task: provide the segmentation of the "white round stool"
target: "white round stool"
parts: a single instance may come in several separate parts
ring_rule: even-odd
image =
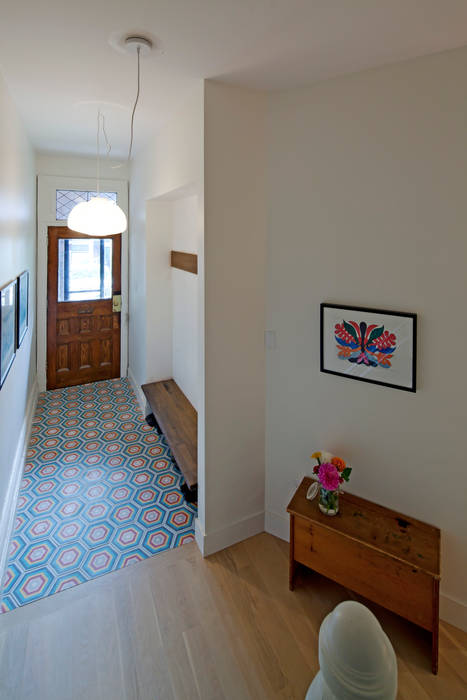
[[[392,645],[377,619],[369,609],[356,601],[346,601],[339,604],[322,622],[319,634],[319,654],[320,670],[310,686],[305,700],[395,700],[397,693],[397,661]]]

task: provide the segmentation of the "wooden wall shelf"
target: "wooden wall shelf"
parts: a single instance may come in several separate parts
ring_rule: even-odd
[[[171,251],[171,266],[194,274],[198,274],[198,260],[196,254],[188,253],[177,251]]]

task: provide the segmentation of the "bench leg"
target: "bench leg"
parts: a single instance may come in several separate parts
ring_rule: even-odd
[[[147,415],[145,419],[147,424],[155,429],[158,433],[161,436],[162,432],[158,423],[153,413],[152,413],[148,415]]]
[[[197,502],[197,486],[190,488],[188,486],[185,481],[181,486],[180,488],[185,498],[188,503],[193,503]]]
[[[289,590],[293,592],[295,585],[294,583],[295,577],[296,564],[294,558],[294,516],[290,514],[290,533],[289,556],[290,556],[289,563]]]
[[[293,591],[295,587],[295,572],[296,566],[295,561],[290,561],[289,572],[289,591]]]
[[[433,611],[432,622],[432,673],[436,675],[438,671],[439,637],[439,579],[433,579],[433,600],[432,607]]]

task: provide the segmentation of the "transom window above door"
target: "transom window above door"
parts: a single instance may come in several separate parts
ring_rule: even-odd
[[[94,191],[71,190],[57,189],[56,192],[56,220],[58,221],[67,220],[69,213],[74,206],[82,202],[88,201],[93,197],[97,197],[98,196],[106,198],[117,203],[117,192],[102,192],[98,193]]]
[[[57,298],[58,302],[110,299],[112,295],[112,239],[87,239],[72,238],[58,240],[58,293]]]

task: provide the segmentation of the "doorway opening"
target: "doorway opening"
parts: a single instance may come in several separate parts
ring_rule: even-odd
[[[121,297],[121,234],[101,238],[92,238],[72,231],[66,227],[50,226],[48,230],[47,283],[47,389],[55,389],[120,377]]]

